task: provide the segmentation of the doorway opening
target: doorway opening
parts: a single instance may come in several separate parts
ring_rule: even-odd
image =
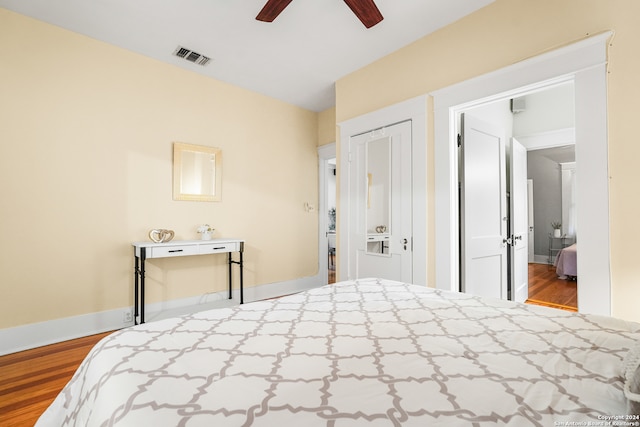
[[[326,214],[327,218],[327,223],[326,234],[328,243],[327,248],[328,276],[327,284],[332,284],[336,282],[336,208],[337,204],[336,193],[336,157],[327,160],[327,187],[326,202],[327,210]]]
[[[319,239],[319,246],[318,250],[319,256],[319,269],[321,278],[323,284],[331,284],[336,282],[336,242],[337,238],[336,215],[337,200],[336,199],[337,178],[336,167],[336,147],[335,143],[331,143],[318,148],[319,170],[319,200],[318,209],[319,219],[318,223]]]
[[[577,220],[580,225],[580,255],[577,266],[580,273],[578,284],[578,308],[580,312],[611,316],[611,289],[609,237],[609,224],[607,109],[607,50],[611,32],[603,33],[490,73],[434,92],[435,176],[435,235],[436,287],[456,291],[459,283],[458,173],[457,168],[456,120],[457,112],[497,99],[516,98],[526,93],[566,82],[573,81],[575,93],[575,124],[576,154],[580,168],[577,172],[576,191]]]
[[[576,170],[575,155],[575,101],[573,80],[510,97],[490,101],[459,112],[458,130],[461,136],[458,158],[459,183],[460,291],[577,311],[577,213],[575,199]],[[495,133],[495,157],[487,156],[493,142],[485,138]],[[502,151],[497,150],[499,143],[504,145]],[[464,118],[475,125],[464,124]],[[489,258],[495,259],[492,267]],[[489,228],[495,223],[494,232]],[[477,122],[484,123],[483,129]]]

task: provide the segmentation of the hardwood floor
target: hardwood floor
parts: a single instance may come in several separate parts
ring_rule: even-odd
[[[336,281],[336,273],[335,269],[329,269],[328,272],[328,284],[334,284]]]
[[[562,280],[558,278],[554,267],[544,264],[532,264],[529,264],[529,297],[527,303],[554,307],[571,311],[577,311],[577,280]]]
[[[71,377],[91,348],[102,338],[110,334],[110,332],[50,345],[0,357],[0,426],[11,427],[33,426],[41,414],[51,403]]]
[[[335,251],[334,253],[330,253],[328,257],[328,284],[332,284],[336,282],[336,271],[335,267],[336,257]]]
[[[0,357],[0,427],[31,427],[68,381],[91,348],[101,339],[112,332],[108,332],[25,351]],[[529,303],[576,311],[577,303],[577,283],[573,281],[561,280],[556,277],[554,269],[545,264],[529,264]],[[335,280],[335,271],[330,271],[330,279]]]

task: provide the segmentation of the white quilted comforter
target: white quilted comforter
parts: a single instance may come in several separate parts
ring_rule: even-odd
[[[623,389],[623,360],[629,348],[640,339],[640,324],[452,293],[384,280],[368,279],[331,285],[272,301],[258,302],[131,327],[108,336],[95,346],[64,390],[42,416],[36,426],[275,426],[466,426],[473,425],[552,426],[556,423],[584,423],[626,413]]]

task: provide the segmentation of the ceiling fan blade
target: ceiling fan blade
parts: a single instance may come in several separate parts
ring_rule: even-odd
[[[277,16],[287,7],[292,0],[268,0],[267,2],[257,16],[256,19],[257,20],[265,22],[270,22],[274,21]]]
[[[364,24],[366,28],[370,28],[382,21],[384,19],[380,11],[375,4],[373,0],[344,0],[349,7],[358,18]]]

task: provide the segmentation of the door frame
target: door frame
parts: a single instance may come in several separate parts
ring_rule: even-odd
[[[535,241],[534,236],[535,232],[534,223],[533,225],[534,215],[533,194],[534,188],[532,179],[527,179],[527,187],[528,209],[528,262],[531,263],[535,262]]]
[[[528,298],[528,266],[529,262],[528,257],[529,248],[528,241],[529,236],[528,209],[528,196],[527,161],[528,153],[526,147],[518,141],[518,139],[511,136],[508,158],[510,163],[509,172],[509,190],[510,194],[509,203],[509,229],[508,234],[512,240],[509,250],[510,290],[511,300],[518,302],[525,302]],[[517,151],[525,153],[519,158],[524,164],[515,161]],[[524,172],[524,182],[518,179],[516,171]],[[523,206],[527,206],[522,216],[518,216],[518,208]],[[526,258],[519,257],[522,251],[526,251]],[[519,184],[523,184],[519,192],[517,189]],[[524,219],[524,224],[516,219]],[[524,229],[524,233],[517,233]],[[518,225],[523,228],[518,229]],[[517,166],[521,164],[522,168]]]
[[[318,236],[319,274],[323,284],[327,284],[328,280],[328,240],[326,232],[328,227],[328,207],[327,203],[328,189],[327,183],[328,179],[327,172],[330,159],[336,158],[336,143],[330,143],[317,148],[318,155],[319,187],[318,214]]]
[[[581,248],[578,265],[581,276],[578,286],[578,307],[580,312],[611,315],[611,291],[609,239],[609,211],[601,207],[609,205],[608,188],[607,91],[606,67],[607,63],[607,44],[613,32],[606,32],[564,47],[512,65],[500,70],[434,92],[435,174],[435,187],[441,190],[435,193],[436,253],[436,288],[454,290],[458,283],[458,230],[457,207],[456,116],[462,110],[500,99],[517,97],[529,92],[569,81],[574,81],[576,106],[576,154],[578,167],[589,172],[579,175],[577,193],[579,222],[581,227]]]
[[[422,95],[397,104],[338,123],[339,129],[339,153],[337,169],[340,177],[339,186],[337,225],[340,236],[350,236],[349,221],[353,209],[350,194],[350,156],[349,149],[351,137],[397,123],[410,120],[412,139],[411,159],[412,165],[412,215],[413,249],[412,275],[414,284],[427,285],[427,279],[427,172],[425,167],[427,156],[427,95]],[[352,245],[347,238],[341,238],[337,244],[338,259],[337,280],[352,280],[355,276],[355,266],[350,265],[349,251]]]

